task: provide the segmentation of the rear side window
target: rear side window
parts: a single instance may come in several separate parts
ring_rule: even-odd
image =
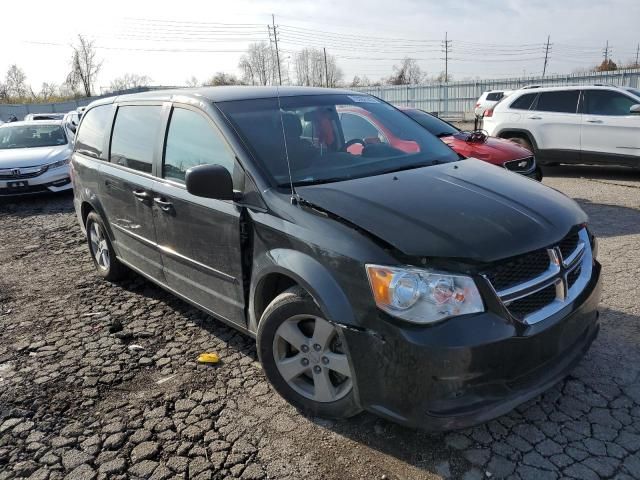
[[[530,94],[525,94],[517,98],[510,106],[511,109],[529,110],[530,109],[535,98],[538,93],[528,93]]]
[[[108,128],[108,123],[111,116],[111,105],[102,105],[91,109],[85,114],[76,139],[76,151],[85,155],[95,158],[101,158],[105,139],[105,132]]]
[[[620,93],[606,90],[587,90],[585,93],[585,113],[593,115],[622,116],[629,115],[631,106],[637,103],[634,99]]]
[[[540,111],[568,113],[576,113],[579,94],[579,90],[569,90],[565,91],[559,91],[541,92],[537,102],[535,110]]]
[[[504,93],[502,92],[491,92],[493,93],[488,93],[486,99],[489,101],[498,101],[502,99],[504,95]]]
[[[165,178],[184,183],[186,172],[191,167],[203,164],[217,164],[225,167],[229,172],[233,174],[235,159],[221,135],[204,116],[191,110],[180,108],[175,108],[172,114],[166,142],[163,176]]]
[[[161,106],[120,106],[116,116],[111,143],[110,162],[146,173],[152,173],[153,154],[158,138],[157,134],[161,121]]]

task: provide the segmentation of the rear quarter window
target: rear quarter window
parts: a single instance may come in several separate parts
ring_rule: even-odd
[[[498,101],[502,99],[504,95],[504,93],[502,92],[494,92],[487,94],[487,95],[486,99],[489,101]]]
[[[105,137],[106,131],[109,127],[108,123],[111,117],[111,105],[103,105],[92,108],[85,114],[77,135],[75,151],[96,159],[101,158],[104,149]]]
[[[538,93],[528,93],[530,94],[525,94],[519,97],[512,102],[510,106],[511,109],[528,110],[530,109],[535,98]]]

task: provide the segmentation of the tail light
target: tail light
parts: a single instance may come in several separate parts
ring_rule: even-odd
[[[493,115],[493,108],[492,108],[484,111],[484,117],[492,117]]]

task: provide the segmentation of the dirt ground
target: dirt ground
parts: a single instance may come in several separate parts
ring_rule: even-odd
[[[599,238],[599,258],[604,268],[601,334],[576,370],[551,390],[509,414],[480,427],[446,434],[431,434],[407,430],[366,413],[343,423],[305,417],[283,401],[267,383],[257,362],[254,341],[217,322],[137,276],[116,285],[103,281],[95,274],[68,195],[35,197],[12,201],[0,200],[0,478],[71,479],[113,478],[258,479],[394,479],[481,478],[550,479],[640,478],[640,175],[614,169],[556,167],[545,171],[545,183],[576,199],[589,214],[593,230]],[[222,358],[220,365],[207,367],[195,363],[198,353],[215,350]]]

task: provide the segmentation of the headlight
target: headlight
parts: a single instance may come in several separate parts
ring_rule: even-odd
[[[70,158],[69,158],[49,164],[46,166],[50,169],[61,167],[70,163]]]
[[[462,275],[455,275],[414,268],[404,268],[375,265],[365,265],[376,305],[389,314],[407,321],[423,324],[433,323],[452,316],[474,313],[483,312],[484,306],[480,295],[474,281],[470,277]]]

